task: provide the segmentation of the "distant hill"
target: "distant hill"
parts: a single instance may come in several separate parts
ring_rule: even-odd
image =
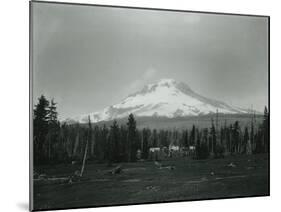
[[[199,128],[210,128],[211,124],[211,119],[213,119],[216,125],[216,114],[210,114],[206,115],[195,116],[183,117],[170,118],[166,117],[136,117],[137,128],[142,129],[142,128],[159,129],[191,129],[193,124],[194,125]],[[254,115],[246,114],[218,114],[218,124],[219,128],[225,125],[233,124],[236,121],[238,121],[241,128],[243,128],[246,126],[250,127],[251,120]],[[101,126],[105,125],[108,126],[112,125],[113,120],[108,121],[104,121],[93,123],[93,126],[98,125],[96,126]],[[256,126],[262,122],[263,116],[261,115],[256,115],[254,120]],[[126,125],[127,121],[127,116],[126,118],[116,119],[119,125]],[[84,125],[87,126],[87,124]]]

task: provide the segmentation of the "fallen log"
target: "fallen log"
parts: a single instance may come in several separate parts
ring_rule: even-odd
[[[175,168],[175,166],[162,166],[158,168],[161,169],[165,169],[174,170]]]
[[[120,174],[122,172],[122,168],[121,165],[119,165],[113,169],[108,171],[108,173],[113,174],[111,175]]]

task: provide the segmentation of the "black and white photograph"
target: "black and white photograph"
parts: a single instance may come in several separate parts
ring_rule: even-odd
[[[269,16],[219,13],[146,8],[31,1],[30,6],[30,186],[30,198],[31,210],[46,210],[174,202],[264,196],[270,196],[269,157],[270,153],[269,118]]]

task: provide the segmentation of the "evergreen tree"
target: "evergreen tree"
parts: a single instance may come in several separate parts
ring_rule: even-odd
[[[153,129],[152,136],[152,147],[158,147],[158,139],[157,130],[155,129]]]
[[[143,144],[142,147],[143,157],[144,159],[148,159],[149,149],[149,141],[150,131],[147,129],[145,127],[142,131]]]
[[[136,153],[137,149],[136,144],[136,122],[134,117],[133,114],[130,114],[128,118],[127,126],[128,128],[128,140],[127,138],[128,146],[128,160],[129,162],[137,160],[136,159]]]
[[[254,121],[252,117],[251,120],[251,124],[250,128],[251,126],[250,135],[250,148],[252,149],[249,149],[249,154],[251,154],[256,151],[255,148],[255,134]]]
[[[103,125],[102,129],[101,130],[101,139],[100,143],[101,145],[101,149],[103,149],[104,157],[103,159],[107,161],[108,161],[107,146],[108,146],[107,142],[108,144],[108,130],[106,126],[107,125]]]
[[[269,150],[269,114],[266,106],[265,105],[263,120],[263,133],[264,131],[263,135],[264,151],[264,152],[268,152]]]
[[[220,145],[224,146],[225,136],[225,130],[222,126],[220,129],[220,139],[219,137],[220,143],[219,141]]]
[[[238,146],[240,142],[240,129],[239,122],[237,121],[235,121],[233,128],[233,134],[232,139],[233,137],[232,148],[232,152],[237,153],[238,151]]]
[[[183,146],[187,148],[189,145],[189,139],[188,130],[184,130],[183,133]]]
[[[233,126],[231,123],[228,128],[227,126],[226,129],[226,150],[228,154],[232,154],[231,148],[232,144],[232,136]]]
[[[195,139],[196,133],[195,124],[194,126],[193,124],[192,129],[190,133],[190,145],[194,146],[195,144]]]
[[[54,99],[52,99],[48,108],[48,116],[47,114],[48,120],[48,132],[47,136],[48,150],[48,158],[49,162],[50,162],[55,159],[55,152],[54,148],[59,141],[59,127],[59,122],[57,118],[56,104],[58,104],[54,102]]]
[[[123,124],[120,128],[120,152],[121,150],[120,156],[122,161],[127,161],[128,159],[128,152],[127,133],[128,135],[126,126],[123,126]]]
[[[116,120],[114,120],[112,126],[110,127],[109,138],[109,144],[108,148],[109,152],[109,157],[110,163],[114,161],[117,162],[121,161],[120,160],[120,154],[121,150],[119,140],[120,135],[119,134],[119,127]]]
[[[206,144],[207,146],[208,142],[208,128],[204,128],[206,129],[203,129],[202,142]]]
[[[215,150],[216,146],[216,130],[215,128],[213,119],[211,119],[211,126],[210,130],[211,142],[211,153],[213,154]]]
[[[244,132],[243,141],[242,153],[246,153],[247,151],[247,147],[249,139],[249,135],[248,128],[246,125]]]
[[[158,146],[164,147],[168,147],[169,145],[168,137],[167,135],[167,131],[165,130],[160,130],[159,133],[159,137],[158,135],[159,139],[160,145],[158,143]]]
[[[38,103],[35,105],[34,112],[33,128],[34,132],[34,162],[37,163],[42,163],[46,162],[47,154],[45,150],[46,141],[46,137],[48,132],[48,112],[49,102],[45,97],[44,95],[40,95],[42,96],[38,99]]]
[[[224,157],[224,153],[225,151],[224,147],[221,142],[218,142],[219,139],[217,138],[219,133],[219,130],[217,133],[216,128],[217,126],[218,128],[217,120],[219,119],[216,119],[216,127],[215,127],[213,119],[211,121],[211,126],[210,133],[212,144],[212,150],[211,152],[215,159],[216,158],[222,158]],[[223,137],[219,138],[222,139],[222,138]]]
[[[200,146],[201,144],[201,134],[198,128],[196,129],[196,133],[197,137],[196,135],[196,141],[195,142],[196,146]]]
[[[58,117],[57,119],[58,114],[56,110],[57,109],[56,105],[58,104],[54,102],[54,99],[52,99],[48,108],[48,121],[49,125],[57,125],[58,123]]]
[[[59,140],[59,141],[55,148],[56,148],[55,157],[57,162],[65,161],[73,156],[73,144],[74,143],[70,142],[70,130],[66,123],[65,123],[60,127]]]

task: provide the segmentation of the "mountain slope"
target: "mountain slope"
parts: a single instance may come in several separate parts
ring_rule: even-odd
[[[249,111],[240,108],[231,106],[223,102],[204,97],[194,92],[187,84],[170,79],[162,79],[156,83],[145,86],[142,90],[130,95],[117,104],[107,107],[102,111],[84,115],[78,118],[78,122],[86,122],[89,114],[93,123],[94,122],[107,121],[127,117],[131,112],[136,116],[162,116],[170,118],[187,116],[204,115],[214,113],[218,110],[219,113],[229,114],[246,113]]]

